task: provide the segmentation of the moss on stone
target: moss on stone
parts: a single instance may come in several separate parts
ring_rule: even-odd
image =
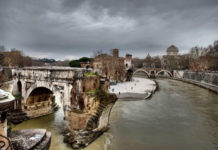
[[[96,99],[102,101],[114,101],[112,100],[116,99],[116,95],[115,94],[111,94],[107,92],[104,91],[104,90],[98,89],[100,90],[96,90],[95,95]]]
[[[12,96],[16,97],[14,98],[17,99],[18,99],[22,97],[20,94],[17,94]]]
[[[85,74],[84,72],[84,77],[97,76],[97,74],[93,72],[86,72]]]
[[[88,94],[95,94],[97,90],[95,89],[93,89],[86,92]]]
[[[0,98],[0,100],[3,100],[8,99],[8,96],[7,96],[3,98]]]

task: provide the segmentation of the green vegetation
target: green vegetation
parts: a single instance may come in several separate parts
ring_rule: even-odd
[[[104,91],[105,90],[98,89],[97,91],[96,89],[95,95],[97,100],[104,101],[109,99],[110,94]]]
[[[93,59],[87,57],[83,57],[79,59],[79,62],[89,62]]]
[[[12,96],[16,97],[14,98],[16,99],[20,99],[22,96],[19,94],[17,94]]]
[[[8,95],[7,97],[1,98],[0,99],[1,100],[3,100],[8,99]]]
[[[111,94],[107,92],[103,91],[105,90],[99,89],[93,89],[88,91],[85,93],[90,94],[94,94],[95,96],[95,100],[100,100],[101,101],[108,100]]]
[[[77,60],[74,60],[70,61],[69,65],[72,67],[81,67],[80,62],[88,62],[92,61],[92,58],[84,57],[81,58]]]
[[[73,60],[72,61],[71,60],[69,64],[70,66],[71,67],[81,67],[79,60]]]
[[[96,91],[98,90],[94,89],[92,90],[90,90],[85,93],[92,94],[96,93]]]
[[[93,76],[97,76],[97,73],[91,72],[88,72],[84,73],[84,76],[87,77]]]

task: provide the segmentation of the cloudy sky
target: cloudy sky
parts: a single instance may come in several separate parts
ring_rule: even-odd
[[[101,50],[109,50],[113,48],[119,48],[122,56],[126,53],[131,53],[136,57],[144,57],[148,52],[152,55],[159,55],[164,54],[167,47],[172,44],[176,45],[179,49],[181,53],[185,53],[192,47],[197,45],[202,46],[206,46],[213,43],[214,40],[218,40],[218,0],[0,0],[0,45],[5,45],[6,49],[13,48],[21,49],[27,55],[35,57],[45,57],[59,59],[72,59],[84,56],[92,56],[94,51]]]

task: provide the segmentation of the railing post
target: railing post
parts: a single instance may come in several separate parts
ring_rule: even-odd
[[[13,150],[13,147],[8,137],[4,136],[0,134],[0,150]]]

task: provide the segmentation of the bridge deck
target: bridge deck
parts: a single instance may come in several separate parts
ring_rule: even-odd
[[[79,71],[86,70],[85,68],[81,68],[71,67],[67,67],[53,66],[46,66],[44,67],[30,67],[16,68],[14,69],[21,70],[55,70],[59,71],[57,70],[66,71],[71,71],[74,70],[72,71],[77,70]]]

